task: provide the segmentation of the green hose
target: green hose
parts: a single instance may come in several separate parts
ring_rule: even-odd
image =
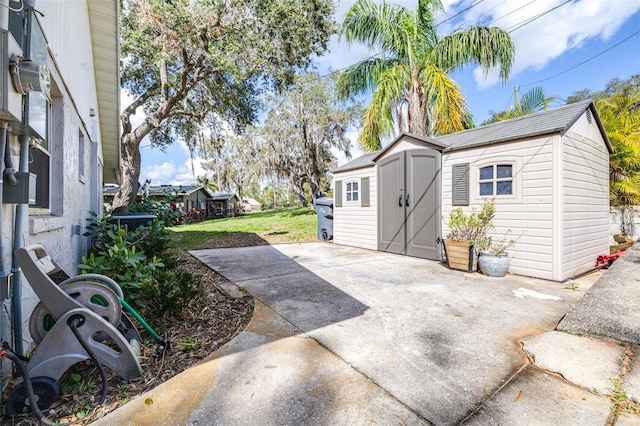
[[[118,296],[118,299],[123,307],[137,319],[142,325],[152,336],[158,342],[164,342],[160,337],[142,317],[136,312],[134,308],[129,305],[124,299]]]

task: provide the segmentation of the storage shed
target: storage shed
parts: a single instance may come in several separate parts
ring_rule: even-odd
[[[592,101],[588,100],[550,110],[449,135],[432,138],[403,133],[382,150],[358,158],[334,170],[334,243],[440,260],[442,255],[441,241],[447,234],[446,219],[453,208],[460,206],[467,211],[481,206],[485,199],[494,198],[496,204],[495,235],[500,237],[510,230],[510,236],[517,238],[516,246],[510,250],[512,273],[558,281],[564,281],[592,269],[597,255],[608,253],[609,193],[609,157],[611,147]]]

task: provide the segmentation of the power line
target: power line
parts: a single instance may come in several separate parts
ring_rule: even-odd
[[[538,0],[533,0],[504,15],[494,20],[489,22],[486,26],[491,25],[500,20],[516,12],[533,3]]]
[[[520,85],[520,87],[528,86],[544,82],[550,80],[568,72],[598,57],[611,50],[632,38],[639,34],[640,34],[640,29],[615,44],[604,50],[575,65],[568,68],[560,72],[546,78],[536,81],[536,82]]]
[[[450,20],[451,20],[465,12],[471,9],[484,1],[485,0],[478,0],[477,2],[466,8],[460,11],[454,15],[442,21],[434,26],[434,28],[436,28],[440,25]]]
[[[508,33],[511,33],[524,26],[540,18],[566,4],[574,0],[567,0],[562,3],[550,9],[531,18],[527,20],[523,21],[523,23],[518,24],[517,23],[515,28],[511,29],[513,26],[506,29]]]

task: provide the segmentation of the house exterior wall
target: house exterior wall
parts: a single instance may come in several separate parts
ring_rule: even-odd
[[[370,203],[369,207],[363,207],[359,203],[350,203],[345,200],[345,194],[343,190],[343,198],[342,207],[336,207],[334,202],[334,220],[333,239],[334,243],[368,249],[377,250],[377,175],[375,166],[349,171],[335,173],[334,178],[334,189],[336,181],[343,181],[343,186],[348,182],[355,181],[359,182],[362,177],[369,177],[370,181]]]
[[[584,113],[562,138],[562,227],[561,250],[562,256],[561,273],[553,279],[562,281],[591,270],[598,255],[609,253],[609,224],[610,220],[609,193],[609,153],[594,121],[589,123]]]
[[[199,209],[206,210],[206,203],[208,195],[202,191],[196,191],[192,193],[184,196],[183,197],[184,202],[183,205],[183,211],[187,212],[192,209]]]
[[[485,199],[479,195],[479,168],[492,164],[505,162],[513,164],[514,186],[514,195],[496,197],[495,229],[491,234],[500,239],[510,229],[509,238],[517,238],[516,246],[509,250],[511,258],[510,272],[545,279],[553,279],[552,267],[553,261],[553,198],[552,194],[553,174],[553,143],[559,136],[548,135],[543,137],[528,138],[507,143],[491,145],[445,153],[442,157],[443,189],[442,214],[443,239],[448,234],[447,219],[455,206],[452,206],[452,165],[462,163],[469,163],[469,206],[462,209],[466,211],[480,208]]]
[[[45,0],[38,3],[37,7],[45,16],[39,19],[48,41],[49,49],[47,63],[51,76],[51,113],[49,121],[49,161],[50,167],[49,184],[50,192],[48,209],[23,208],[16,209],[14,204],[2,204],[2,224],[3,268],[6,272],[11,264],[14,237],[25,246],[37,243],[43,244],[49,253],[64,270],[72,275],[77,273],[77,267],[88,248],[88,239],[82,235],[89,210],[95,210],[102,205],[102,166],[98,117],[90,117],[90,108],[97,109],[97,96],[86,1]],[[20,284],[22,291],[22,306],[23,342],[31,341],[28,331],[29,315],[38,300],[27,281],[23,277]],[[14,167],[28,168],[29,158],[20,158],[20,138],[12,134],[10,144]],[[24,229],[15,231],[16,216],[20,214],[24,224]],[[4,309],[2,319],[5,325],[10,323]],[[11,326],[3,326],[7,331]]]

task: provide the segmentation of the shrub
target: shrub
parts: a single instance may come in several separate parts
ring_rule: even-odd
[[[160,220],[151,221],[145,226],[141,226],[131,232],[125,232],[125,240],[131,245],[136,246],[139,251],[151,256],[161,256],[167,250],[170,240],[168,231],[165,228],[164,222]],[[90,211],[89,213],[91,217],[87,218],[86,232],[82,235],[90,237],[92,246],[92,252],[97,253],[103,251],[117,243],[119,230],[123,229],[114,223],[110,223],[111,216],[106,216],[102,218],[98,217],[97,213]]]
[[[158,256],[163,255],[166,251],[170,242],[169,233],[166,229],[164,221],[160,220],[155,220],[144,227],[140,226],[133,233],[130,238],[130,241],[138,247],[142,251],[147,254]]]
[[[204,289],[201,275],[194,275],[186,271],[179,269],[172,270],[160,269],[153,274],[153,278],[142,281],[139,288],[140,299],[144,305],[140,308],[144,314],[153,320],[156,325],[160,325],[170,318],[179,316],[186,308],[195,303],[202,303],[204,293]]]
[[[144,301],[140,300],[139,286],[141,282],[147,279],[153,279],[154,271],[164,267],[162,260],[154,256],[150,258],[127,241],[127,232],[122,228],[115,233],[108,231],[109,236],[113,237],[110,245],[97,253],[93,252],[87,257],[82,257],[82,264],[77,267],[83,272],[101,274],[109,277],[118,282],[124,293],[126,301],[135,306],[144,306]]]
[[[118,282],[122,289],[127,302],[146,316],[149,323],[157,325],[163,324],[169,317],[180,315],[183,310],[195,302],[202,300],[204,290],[201,276],[192,274],[180,269],[178,260],[165,254],[169,241],[169,234],[165,229],[163,221],[155,221],[146,227],[140,227],[132,232],[128,232],[114,224],[109,223],[109,217],[101,218],[91,211],[84,236],[90,236],[92,240],[92,248],[88,256],[82,257],[82,263],[78,268],[83,273],[95,273],[108,276]],[[159,256],[167,258],[166,264]]]
[[[493,200],[489,201],[485,200],[480,210],[473,209],[470,213],[466,213],[459,207],[452,210],[447,223],[450,233],[447,238],[458,241],[469,241],[473,245],[477,243],[479,239],[485,236],[487,232],[493,228],[492,222],[495,214],[495,205]]]
[[[182,223],[182,212],[178,210],[172,211],[169,200],[157,201],[148,196],[143,196],[141,202],[130,206],[129,211],[133,213],[145,213],[155,215],[157,219],[163,221],[166,226],[173,226]]]

